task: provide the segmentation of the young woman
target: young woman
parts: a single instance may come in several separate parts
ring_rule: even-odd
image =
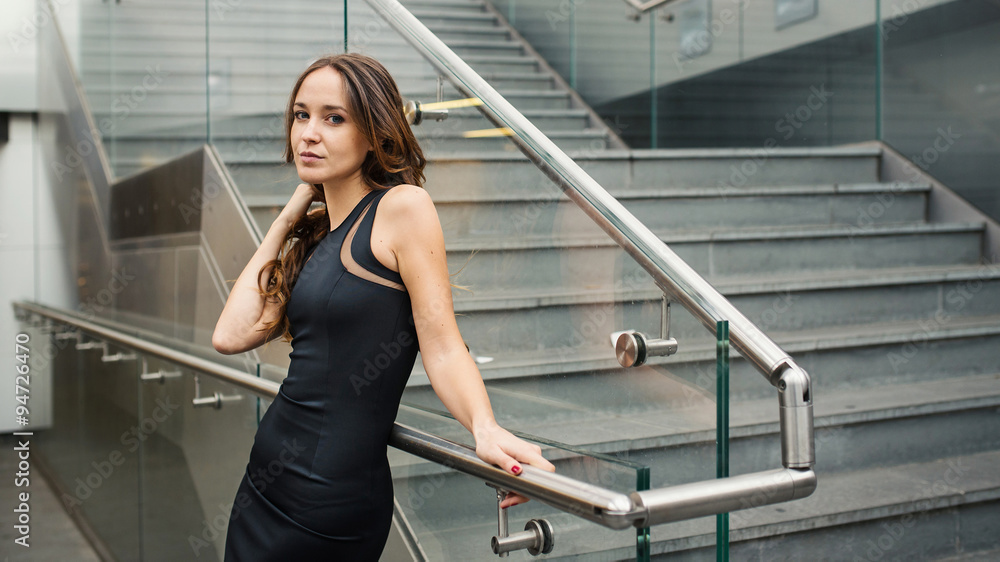
[[[302,73],[291,92],[287,113],[285,160],[294,163],[302,181],[235,283],[215,330],[212,343],[220,353],[233,354],[253,349],[280,335],[291,340],[290,367],[277,396],[261,420],[245,474],[232,509],[226,543],[226,560],[378,560],[387,538],[392,516],[392,481],[386,456],[387,440],[419,345],[425,371],[442,403],[475,437],[477,456],[517,476],[523,463],[553,471],[538,447],[518,439],[496,423],[482,379],[458,331],[454,315],[442,230],[430,196],[421,188],[425,159],[402,113],[402,100],[394,81],[381,64],[366,56],[346,54],[319,59]],[[503,501],[507,507],[527,500],[514,493]],[[308,213],[313,202],[326,206]]]

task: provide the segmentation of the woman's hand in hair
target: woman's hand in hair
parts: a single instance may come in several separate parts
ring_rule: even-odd
[[[306,213],[313,202],[325,202],[324,193],[308,183],[301,183],[296,188],[291,198],[279,214],[279,218],[285,221],[290,229],[296,220],[306,214]]]
[[[303,183],[298,186],[289,201],[267,231],[262,242],[234,284],[213,333],[212,344],[218,352],[229,355],[251,350],[282,334],[269,332],[270,327],[282,319],[283,312],[276,298],[262,296],[260,286],[268,287],[272,277],[271,263],[277,258],[295,221],[306,213],[313,201],[322,201],[322,194],[311,185]]]

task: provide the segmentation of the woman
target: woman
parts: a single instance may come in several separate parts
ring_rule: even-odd
[[[418,347],[431,384],[446,407],[475,437],[477,456],[517,476],[523,463],[553,471],[538,447],[520,440],[496,424],[482,379],[459,334],[454,315],[442,231],[431,198],[421,187],[425,159],[402,113],[402,100],[394,81],[381,64],[366,56],[346,54],[319,59],[302,73],[292,91],[287,112],[285,160],[294,163],[302,181],[234,285],[212,337],[215,348],[226,355],[247,351],[281,335],[292,340],[291,364],[277,396],[260,423],[245,474],[232,509],[226,544],[226,560],[378,560],[386,541],[392,515],[392,484],[386,454],[387,441]],[[506,507],[528,500],[513,493],[503,501]],[[325,208],[307,212],[313,202],[325,203]]]

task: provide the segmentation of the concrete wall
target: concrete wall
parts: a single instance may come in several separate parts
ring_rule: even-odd
[[[14,113],[10,120],[10,140],[0,147],[0,259],[5,265],[5,274],[0,277],[0,339],[9,350],[8,361],[13,357],[13,342],[20,329],[9,303],[16,299],[32,300],[70,308],[75,306],[76,295],[72,285],[76,276],[70,265],[72,249],[67,221],[67,207],[75,206],[75,197],[66,197],[47,182],[36,120],[32,114]],[[40,359],[45,339],[33,333],[29,346],[34,361],[29,404],[31,428],[46,427],[51,421],[50,399],[46,367],[48,362]],[[0,393],[0,410],[13,413],[15,404],[13,369],[6,369],[0,376],[0,384],[5,390]],[[22,429],[10,415],[0,419],[0,433]]]
[[[825,146],[881,139],[992,217],[1000,217],[1000,194],[993,171],[1000,152],[1000,69],[995,62],[1000,56],[1000,6],[984,0],[950,2],[884,23],[881,96],[877,87],[876,38],[870,29],[855,30],[657,89],[657,147],[662,148],[719,147],[760,147],[772,140],[779,146]],[[606,120],[617,124],[625,141],[636,149],[651,146],[650,91],[645,92],[594,107]]]
[[[37,84],[38,52],[37,37],[42,26],[51,25],[53,11],[36,12],[35,0],[5,0],[0,8],[0,112],[10,112],[8,142],[0,144],[0,259],[5,265],[4,275],[0,276],[0,342],[11,347],[20,328],[8,303],[17,299],[27,299],[70,308],[75,307],[77,298],[75,288],[76,272],[72,270],[74,211],[77,199],[74,190],[52,183],[46,172],[48,163],[42,149],[43,132],[36,114],[40,106]],[[43,348],[40,334],[33,334],[29,347],[37,368],[32,379],[29,406],[31,428],[47,427],[51,422],[51,398],[47,386],[47,361],[40,360]],[[0,411],[13,412],[15,404],[14,383],[15,372],[6,368],[0,376]],[[77,0],[54,0],[55,16],[65,19],[73,36],[78,36]],[[0,433],[23,429],[9,415],[0,420]]]
[[[493,0],[494,4],[553,66],[567,79],[575,76],[576,88],[590,104],[597,105],[650,90],[651,84],[667,85],[873,24],[876,17],[876,3],[869,0],[818,0],[816,16],[791,25],[778,26],[775,0],[688,0],[672,4],[634,19],[634,10],[621,1],[567,0]],[[703,53],[693,57],[683,41],[683,22],[692,8],[703,2],[709,7],[708,32],[694,39]],[[910,14],[956,0],[881,0],[883,18],[904,22]],[[571,48],[575,44],[575,74],[571,69]]]

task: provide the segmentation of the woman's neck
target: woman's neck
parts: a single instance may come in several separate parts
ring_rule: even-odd
[[[324,184],[324,194],[330,221],[329,231],[333,230],[343,222],[361,199],[372,190],[359,178],[355,181],[351,181],[334,184],[330,183]]]

